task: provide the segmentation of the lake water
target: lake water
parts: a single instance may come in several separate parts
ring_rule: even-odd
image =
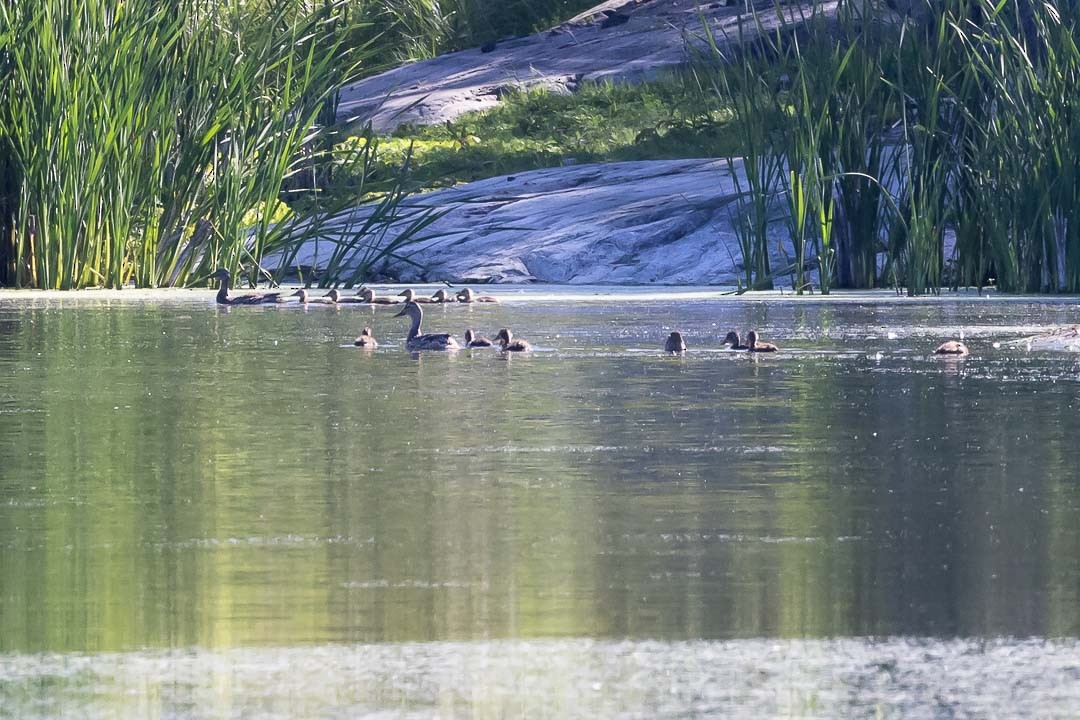
[[[487,333],[507,325],[538,348],[526,357],[481,350],[413,357],[402,348],[407,323],[385,307],[216,308],[209,293],[0,297],[0,718],[703,717],[1072,718],[1080,708],[1080,353],[1040,353],[994,344],[1080,319],[1075,300],[958,296],[916,301],[879,294],[823,298],[734,297],[708,291],[578,289],[496,289],[504,304],[428,308],[425,330]],[[726,330],[753,328],[783,349],[774,357],[724,351]],[[930,357],[930,349],[962,331],[973,353],[965,361]],[[658,351],[671,329],[683,329],[691,349],[684,358]],[[348,346],[365,324],[383,344],[373,354]]]

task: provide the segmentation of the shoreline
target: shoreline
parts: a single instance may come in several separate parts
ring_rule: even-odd
[[[892,289],[857,290],[834,290],[828,296],[818,293],[799,295],[787,290],[749,291],[738,295],[734,286],[510,284],[449,285],[442,283],[381,283],[368,285],[378,293],[396,293],[405,288],[415,288],[419,294],[433,294],[437,289],[471,287],[512,304],[554,302],[575,303],[657,301],[713,301],[828,304],[863,303],[886,304],[937,304],[982,302],[1080,305],[1080,295],[1007,294],[992,290],[963,289],[913,297],[898,294]],[[217,290],[204,288],[41,290],[0,288],[0,305],[12,306],[47,301],[72,301],[78,303],[117,301],[136,303],[166,302],[171,303],[197,303],[212,302]],[[233,289],[234,294],[274,292],[291,292],[304,286],[297,284],[286,284],[276,288]],[[324,295],[328,290],[307,288],[313,296]],[[342,292],[347,296],[355,295],[354,289]]]

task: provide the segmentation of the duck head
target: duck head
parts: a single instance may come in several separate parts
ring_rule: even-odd
[[[498,332],[496,339],[499,343],[505,346],[511,343],[513,338],[513,335],[510,329],[506,328],[501,328]]]
[[[422,316],[422,311],[418,304],[412,301],[408,301],[403,307],[394,317],[408,316],[415,319],[417,317]]]
[[[338,303],[341,297],[340,292],[337,288],[333,288],[324,296],[328,298],[333,302]]]
[[[474,301],[474,295],[473,291],[469,288],[464,288],[456,294],[457,299],[461,302],[470,303]]]
[[[405,298],[405,303],[411,303],[415,301],[415,293],[413,289],[408,288],[397,294],[400,296]]]
[[[741,343],[741,339],[739,333],[735,331],[729,331],[724,339],[724,344],[729,344],[733,346],[739,346]]]

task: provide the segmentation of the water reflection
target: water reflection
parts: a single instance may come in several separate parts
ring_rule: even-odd
[[[487,350],[410,357],[400,346],[369,353],[343,346],[366,324],[392,346],[408,329],[388,311],[359,308],[219,312],[200,305],[0,308],[0,521],[0,651],[8,653],[271,646],[570,637],[665,640],[890,636],[1074,636],[1080,633],[1080,492],[1075,483],[1079,365],[1073,356],[992,347],[996,327],[1050,326],[1068,319],[1072,306],[1000,302],[856,304],[772,303],[701,299],[676,305],[636,302],[439,308],[438,328],[492,330],[508,325],[549,351],[511,359]],[[785,351],[767,359],[719,351],[732,328],[757,327]],[[963,326],[973,355],[957,363],[931,358],[928,350]],[[691,351],[684,357],[663,357],[658,348],[674,327],[684,328]]]

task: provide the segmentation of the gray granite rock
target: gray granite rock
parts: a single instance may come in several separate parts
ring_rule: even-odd
[[[595,283],[734,284],[740,274],[741,260],[736,229],[741,214],[735,179],[741,175],[741,162],[710,159],[611,163],[538,170],[484,180],[414,197],[412,204],[443,214],[425,233],[429,238],[408,247],[404,257],[379,268],[386,278],[404,281]],[[323,226],[320,240],[307,243],[294,261],[311,266],[325,265],[337,242],[349,242],[372,210],[368,205],[337,215]],[[778,198],[775,207],[773,268],[789,266],[782,201]],[[406,219],[381,238],[362,242],[356,252],[364,254],[368,243],[389,243],[406,223]]]
[[[638,81],[687,64],[689,47],[704,43],[703,19],[722,48],[738,35],[741,22],[744,33],[756,33],[758,20],[766,31],[775,30],[780,23],[773,3],[761,3],[755,20],[742,0],[729,6],[719,2],[688,0],[610,0],[549,31],[525,37],[500,41],[490,53],[477,48],[453,53],[399,67],[366,79],[343,89],[339,110],[339,121],[370,120],[376,132],[388,132],[402,124],[433,124],[454,119],[467,112],[488,109],[496,105],[508,88],[544,86],[555,92],[573,92],[580,82],[612,80]],[[625,23],[606,27],[604,11],[614,11],[629,18]],[[807,11],[806,6],[797,4],[783,7],[793,23]],[[819,12],[836,13],[836,0],[818,3]]]

